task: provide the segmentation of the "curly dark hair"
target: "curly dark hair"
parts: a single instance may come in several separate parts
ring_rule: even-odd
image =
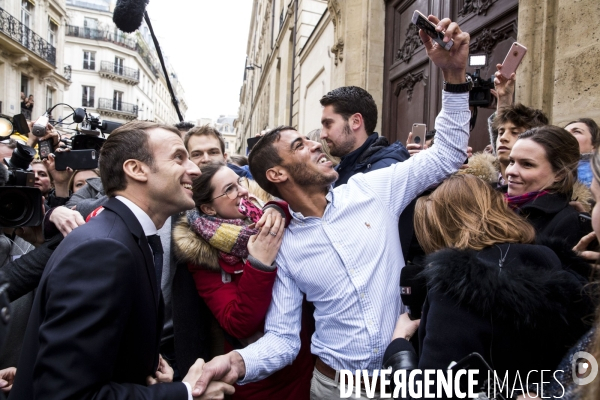
[[[521,128],[529,129],[540,126],[548,125],[549,121],[547,116],[541,110],[528,107],[520,103],[518,103],[513,105],[503,108],[496,114],[492,128],[497,132],[501,125],[505,124],[507,122],[513,123],[516,127]]]

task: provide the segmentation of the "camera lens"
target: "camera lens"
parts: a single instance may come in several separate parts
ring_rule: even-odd
[[[11,157],[8,163],[10,168],[17,169],[27,170],[30,164],[33,160],[35,156],[35,150],[31,147],[18,142],[17,143],[17,148],[13,152]]]
[[[34,211],[34,206],[31,202],[31,198],[18,189],[6,188],[0,193],[0,226],[7,227],[16,226],[30,219]]]

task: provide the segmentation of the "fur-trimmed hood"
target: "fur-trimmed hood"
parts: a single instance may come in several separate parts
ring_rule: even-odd
[[[500,321],[511,321],[520,327],[549,326],[554,322],[560,320],[564,321],[568,318],[569,310],[575,299],[579,299],[582,283],[574,273],[563,268],[563,263],[559,256],[548,247],[536,245],[512,244],[503,244],[478,251],[466,251],[454,249],[445,249],[429,255],[426,259],[425,275],[429,289],[440,292],[452,298],[458,305],[469,309],[480,315],[494,315]],[[574,254],[563,251],[560,255],[569,263],[573,263]],[[504,262],[499,261],[504,257]]]
[[[485,153],[475,153],[468,161],[468,168],[460,169],[456,174],[470,174],[478,177],[489,183],[494,185],[498,182],[499,172],[497,158],[491,154]]]
[[[190,228],[186,215],[183,215],[178,221],[172,231],[173,248],[178,261],[192,264],[201,265],[210,270],[220,271],[218,254],[218,250],[212,246]]]

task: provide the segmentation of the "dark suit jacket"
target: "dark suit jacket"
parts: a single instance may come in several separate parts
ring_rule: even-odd
[[[29,321],[14,387],[10,397],[21,400],[36,399],[187,399],[187,391],[183,383],[163,384],[145,387],[145,378],[156,371],[158,360],[158,350],[162,327],[163,303],[157,288],[152,255],[142,228],[132,212],[118,199],[109,199],[103,212],[65,238],[49,260],[38,289]]]

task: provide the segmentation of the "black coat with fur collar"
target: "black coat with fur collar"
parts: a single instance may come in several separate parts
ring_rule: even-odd
[[[577,244],[581,238],[592,231],[591,221],[581,216],[579,212],[569,205],[570,200],[567,196],[557,193],[551,193],[541,196],[522,206],[516,211],[523,216],[535,227],[537,238],[560,238],[566,242],[571,248]]]
[[[589,327],[581,320],[594,309],[587,297],[582,295],[583,279],[576,272],[587,268],[572,252],[560,251],[556,253],[546,246],[518,244],[503,244],[478,251],[442,250],[427,257],[425,272],[428,283],[428,296],[424,306],[419,332],[420,355],[417,359],[409,342],[403,339],[396,339],[388,348],[384,357],[384,367],[411,369],[446,369],[452,361],[458,361],[473,352],[479,353],[498,374],[509,370],[512,378],[517,370],[523,378],[531,370],[554,370],[568,350]]]

